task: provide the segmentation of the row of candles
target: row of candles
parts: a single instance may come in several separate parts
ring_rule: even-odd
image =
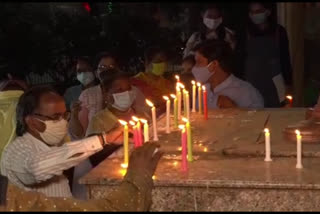
[[[182,162],[182,171],[187,171],[187,162],[193,162],[192,147],[192,137],[190,121],[190,101],[189,92],[185,88],[185,86],[181,83],[178,75],[176,75],[177,82],[176,85],[176,94],[170,94],[170,96],[163,96],[163,98],[166,102],[166,134],[171,132],[170,128],[171,104],[170,98],[174,99],[173,107],[174,125],[175,128],[179,128],[181,131]],[[125,169],[128,165],[129,157],[129,131],[128,124],[132,125],[133,131],[133,136],[135,148],[142,146],[143,142],[149,142],[149,126],[147,120],[133,116],[131,121],[127,122],[123,120],[119,120],[119,124],[123,125],[124,147],[124,160],[121,166]],[[206,87],[192,80],[192,112],[196,112],[196,97],[198,91],[198,109],[200,114],[204,114],[204,119],[208,120],[207,94]],[[156,114],[156,108],[150,100],[146,99],[146,104],[151,107],[152,118],[153,134],[153,141],[158,141],[157,125]],[[182,115],[182,101],[183,102],[184,118]],[[179,125],[180,120],[185,123]],[[142,133],[142,128],[141,123],[143,123],[143,136]]]
[[[297,161],[296,168],[301,169],[303,168],[302,161],[302,138],[301,134],[299,130],[295,130],[297,142]],[[271,156],[271,151],[270,134],[269,129],[266,128],[264,131],[265,133],[265,157],[264,161],[268,162],[272,161]]]

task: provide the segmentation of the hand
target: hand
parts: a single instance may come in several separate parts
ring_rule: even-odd
[[[81,111],[81,104],[83,104],[79,101],[76,101],[72,103],[71,108],[71,114],[74,116],[78,116],[80,111]]]
[[[138,148],[133,151],[130,157],[128,169],[128,172],[132,171],[136,174],[146,174],[151,177],[153,176],[159,161],[163,154],[163,152],[159,151],[159,144],[153,143],[147,143],[142,146]]]
[[[223,95],[219,95],[217,103],[217,106],[220,108],[233,108],[238,106],[228,97]]]

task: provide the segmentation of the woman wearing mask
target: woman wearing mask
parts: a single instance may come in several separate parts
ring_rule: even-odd
[[[88,58],[82,57],[78,57],[76,65],[76,69],[77,79],[80,83],[79,85],[73,86],[67,89],[64,95],[65,100],[67,109],[70,110],[71,108],[71,104],[79,99],[81,92],[89,88],[93,87],[96,83],[93,68]]]
[[[222,11],[218,6],[214,5],[209,7],[208,7],[203,14],[202,18],[203,21],[200,28],[200,31],[193,33],[186,43],[186,47],[184,51],[184,58],[188,56],[188,55],[192,55],[194,54],[193,49],[199,44],[204,41],[209,40],[215,39],[216,40],[223,40],[227,42],[234,51],[236,44],[235,36],[234,32],[225,26],[224,19]]]
[[[245,50],[246,54],[245,65],[245,79],[260,91],[264,99],[265,107],[280,107],[285,98],[286,92],[290,87],[292,83],[292,69],[290,61],[289,46],[286,30],[280,25],[276,21],[272,16],[270,6],[262,3],[251,3],[249,7],[249,17],[246,40]]]

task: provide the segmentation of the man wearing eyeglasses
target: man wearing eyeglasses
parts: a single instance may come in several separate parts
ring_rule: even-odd
[[[101,134],[84,139],[79,141],[63,144],[63,140],[67,133],[70,115],[66,110],[64,99],[49,87],[35,87],[24,93],[20,98],[17,106],[16,115],[16,132],[17,138],[4,149],[1,160],[1,174],[5,176],[15,185],[27,191],[35,191],[43,193],[49,197],[72,197],[67,178],[63,175],[63,171],[72,167],[78,164],[92,155],[102,150],[104,146],[111,142],[115,144],[121,144],[121,133],[115,133],[114,136]]]

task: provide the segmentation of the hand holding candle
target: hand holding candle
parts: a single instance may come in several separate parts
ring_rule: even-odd
[[[192,112],[196,112],[196,83],[193,79],[193,81],[191,81],[192,85]]]
[[[153,103],[147,99],[146,98],[146,102],[151,108],[152,115],[153,129],[153,139],[154,141],[158,141],[159,139],[158,140],[157,130],[157,126],[156,113],[156,109]]]
[[[170,109],[171,105],[169,97],[165,96],[163,96],[163,99],[166,100],[166,133],[170,133]]]
[[[270,134],[269,129],[265,128],[267,129],[264,129],[265,135],[265,159],[264,161],[268,162],[272,161],[271,156],[271,151],[270,138]]]
[[[302,137],[299,130],[294,131],[296,132],[297,142],[297,161],[296,168],[301,169],[303,168],[302,163]]]
[[[124,154],[124,161],[122,165],[121,164],[122,168],[127,168],[129,159],[129,132],[127,122],[122,120],[119,120],[119,123],[124,126],[123,135],[123,140],[124,138],[123,146],[124,150],[123,148]]]

